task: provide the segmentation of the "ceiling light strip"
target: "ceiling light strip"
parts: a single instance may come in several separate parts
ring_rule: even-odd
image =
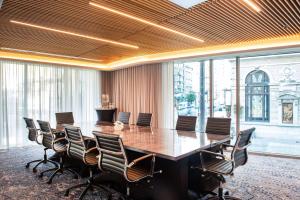
[[[37,51],[26,50],[10,48],[5,47],[1,47],[0,49],[2,50],[18,52],[23,53],[30,53],[43,55],[59,57],[74,59],[83,60],[98,62],[103,61],[103,60],[92,59],[80,57],[75,56],[71,56],[58,54],[43,52]]]
[[[204,42],[204,40],[186,34],[169,28],[165,27],[141,18],[133,16],[123,12],[113,9],[107,7],[91,2],[89,2],[89,4],[96,7],[113,13],[129,18],[140,22],[148,25],[152,26],[168,31],[182,36],[191,39],[195,40],[199,42]]]
[[[261,12],[261,8],[255,4],[252,0],[243,0],[244,2],[254,10],[257,12]]]
[[[81,34],[67,31],[57,29],[43,26],[38,25],[29,23],[22,22],[14,20],[10,20],[11,23],[13,23],[17,24],[31,27],[56,32],[66,34],[83,38],[99,41],[112,44],[121,46],[129,48],[138,49],[139,47],[137,46],[125,43],[117,42],[115,41],[102,38],[95,37]]]

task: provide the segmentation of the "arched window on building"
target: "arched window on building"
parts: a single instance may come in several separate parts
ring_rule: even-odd
[[[263,71],[261,70],[257,70],[250,72],[247,76],[245,82],[246,86],[245,91],[245,113],[246,121],[260,121],[262,122],[269,121],[270,105],[269,78],[267,74]]]

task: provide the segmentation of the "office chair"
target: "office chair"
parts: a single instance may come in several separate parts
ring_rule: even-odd
[[[43,135],[39,134],[39,130],[37,129],[33,120],[34,119],[23,117],[25,118],[23,118],[26,124],[26,128],[28,129],[28,138],[30,141],[34,141],[41,145],[40,141],[38,140],[42,140],[42,136]],[[38,171],[35,169],[41,164],[51,163],[57,166],[57,164],[53,161],[48,159],[47,156],[47,152],[48,148],[44,148],[44,158],[42,159],[34,160],[30,162],[27,163],[25,167],[28,168],[29,168],[30,164],[34,163],[38,162],[37,163],[33,168],[33,172],[34,172]]]
[[[96,139],[97,147],[100,154],[99,155],[98,165],[101,171],[107,171],[118,174],[124,177],[127,183],[126,190],[127,188],[126,197],[129,198],[130,196],[130,184],[139,182],[148,178],[152,178],[154,174],[158,173],[162,173],[162,171],[154,172],[155,166],[155,154],[149,154],[136,159],[129,163],[127,157],[123,144],[122,139],[117,135],[113,135],[97,132],[93,132]]]
[[[230,135],[231,125],[231,118],[222,118],[212,117],[208,117],[207,120],[206,128],[205,132],[210,134],[225,135]],[[221,145],[217,145],[217,146],[211,148],[210,151],[220,152],[224,150],[219,146]]]
[[[73,112],[58,112],[60,113],[55,113],[56,119],[57,124],[74,124],[74,121]]]
[[[88,166],[90,176],[86,182],[72,186],[66,190],[65,195],[66,196],[70,195],[69,194],[70,190],[81,187],[85,187],[79,198],[81,200],[87,192],[89,189],[93,189],[93,187],[101,187],[99,186],[94,184],[93,167],[97,166],[98,160],[97,155],[98,157],[99,153],[96,147],[96,142],[91,139],[84,138],[82,135],[81,129],[78,127],[73,126],[69,125],[65,125],[65,130],[66,138],[68,142],[67,149],[67,153],[69,157],[81,160],[85,163],[84,164]]]
[[[230,135],[231,122],[231,118],[224,118],[208,117],[207,119],[206,130],[205,132],[207,133],[223,135]]]
[[[63,173],[65,169],[75,175],[74,177],[77,178],[78,174],[73,170],[69,168],[64,167],[64,157],[67,150],[67,141],[64,136],[61,132],[54,129],[51,129],[49,122],[38,120],[37,121],[40,127],[40,130],[43,135],[43,141],[42,143],[46,148],[54,150],[57,155],[58,155],[59,159],[59,165],[53,168],[42,171],[39,175],[39,177],[43,177],[43,174],[49,172],[54,171],[46,183],[51,184],[53,179],[58,173]]]
[[[139,126],[151,126],[152,113],[139,113],[136,125]]]
[[[131,113],[129,112],[119,112],[118,119],[117,121],[119,121],[123,123],[124,124],[129,124],[129,121]]]
[[[179,115],[177,121],[176,126],[176,130],[187,131],[195,131],[196,124],[197,118],[197,116],[185,116]]]
[[[193,168],[197,168],[204,172],[209,172],[215,174],[215,178],[219,179],[220,186],[218,190],[218,194],[213,197],[207,199],[211,200],[215,200],[220,199],[220,200],[231,199],[239,199],[237,198],[231,197],[228,195],[224,194],[222,184],[225,183],[225,179],[223,175],[233,175],[234,169],[238,167],[246,164],[248,160],[248,156],[247,149],[251,143],[251,137],[256,128],[252,128],[240,132],[235,143],[235,145],[231,145],[226,143],[221,145],[224,147],[228,147],[232,148],[231,153],[231,157],[227,158],[223,153],[218,153],[210,151],[204,150],[200,150],[200,166],[192,167]]]

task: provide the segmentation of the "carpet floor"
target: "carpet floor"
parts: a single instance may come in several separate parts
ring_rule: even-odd
[[[240,167],[235,170],[234,176],[226,178],[227,182],[225,188],[229,190],[233,196],[246,200],[300,200],[300,160],[250,155],[248,163],[244,166]],[[80,179],[74,179],[68,174],[64,174],[54,180],[51,185],[46,184],[47,176],[42,179],[37,177],[37,174],[33,174],[31,168],[27,169],[23,166],[28,161],[41,158],[43,154],[42,149],[36,146],[31,147],[15,148],[5,151],[0,151],[0,200],[9,200],[13,199],[24,200],[41,200],[47,199],[51,200],[62,199],[68,200],[75,199],[80,194],[80,190],[72,191],[68,197],[64,197],[64,190],[74,184],[84,181]],[[94,190],[93,192],[89,192],[85,199],[98,199],[100,195],[105,199],[105,192]],[[46,168],[47,166],[38,168],[39,171]],[[113,198],[118,199],[117,192]]]

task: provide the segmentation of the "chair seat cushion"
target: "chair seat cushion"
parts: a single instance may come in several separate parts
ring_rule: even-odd
[[[137,181],[138,181],[148,176],[150,176],[149,169],[148,170],[141,167],[130,167],[132,168],[127,168],[127,176],[129,180],[134,182]]]
[[[230,174],[232,171],[232,164],[231,162],[227,160],[214,158],[214,159],[205,160],[204,164],[203,162],[203,167],[208,171],[214,172],[217,173],[226,174]]]
[[[94,152],[90,152],[86,154],[85,155],[85,160],[86,164],[91,165],[97,165],[98,161],[97,155],[98,157],[99,153],[97,152],[96,152],[92,151]]]
[[[65,152],[67,149],[67,145],[66,144],[61,142],[56,142],[58,143],[54,143],[53,148],[54,151],[59,152]]]

